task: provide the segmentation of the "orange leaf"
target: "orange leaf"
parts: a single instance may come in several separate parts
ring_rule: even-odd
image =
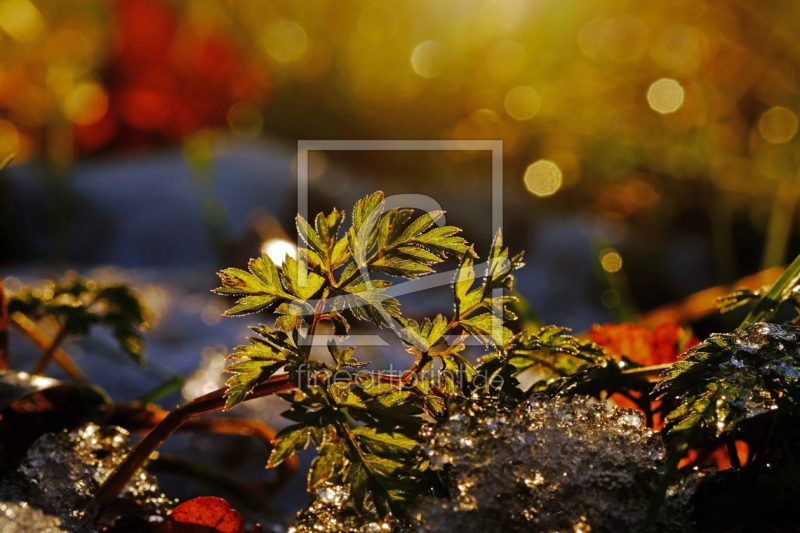
[[[666,322],[651,331],[630,323],[615,325],[611,324],[599,325],[594,325],[591,330],[591,340],[607,349],[612,356],[620,357],[625,356],[639,364],[646,366],[662,364],[675,362],[681,352],[696,344],[697,340],[692,337],[684,340],[684,330],[675,322]]]
[[[240,513],[230,508],[229,504],[223,499],[215,497],[199,497],[186,502],[175,508],[172,513],[160,526],[158,533],[244,533],[244,523]]]

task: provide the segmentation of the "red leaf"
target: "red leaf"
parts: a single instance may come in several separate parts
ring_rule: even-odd
[[[244,523],[240,513],[230,508],[229,504],[223,499],[215,497],[199,497],[186,502],[175,508],[172,513],[160,526],[157,533],[244,533]]]

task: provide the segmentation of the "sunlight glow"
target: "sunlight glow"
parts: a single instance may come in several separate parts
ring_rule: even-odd
[[[292,243],[285,239],[279,238],[274,238],[266,241],[262,246],[262,252],[268,256],[273,262],[278,265],[282,264],[287,254],[291,257],[295,259],[297,258],[297,250],[295,244]]]

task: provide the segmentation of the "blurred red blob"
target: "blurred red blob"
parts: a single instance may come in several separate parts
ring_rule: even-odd
[[[680,354],[699,343],[697,339],[690,335],[686,335],[682,327],[673,322],[665,322],[652,331],[630,323],[626,323],[618,325],[609,324],[593,326],[590,333],[591,341],[604,347],[613,356],[619,357],[624,356],[641,365],[648,366],[672,363],[678,360]]]
[[[200,129],[226,125],[228,111],[234,104],[244,101],[263,106],[269,97],[270,87],[267,73],[236,50],[231,39],[212,30],[194,28],[183,20],[175,9],[158,0],[118,0],[114,6],[114,42],[109,64],[102,77],[110,99],[107,114],[95,124],[75,128],[78,151],[89,152],[98,150],[149,146],[154,144],[179,142]]]

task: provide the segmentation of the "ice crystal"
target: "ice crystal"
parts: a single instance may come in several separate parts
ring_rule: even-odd
[[[24,504],[60,519],[64,530],[78,532],[94,532],[105,523],[117,517],[113,512],[103,517],[99,516],[101,511],[95,499],[97,490],[130,451],[128,431],[118,427],[88,424],[71,432],[66,431],[42,436],[30,448],[18,470],[0,486],[0,499]],[[135,474],[120,494],[120,499],[129,503],[116,506],[137,509],[137,513],[146,520],[157,521],[171,508],[171,502],[159,491],[157,483],[153,476],[142,470]]]
[[[372,507],[359,511],[353,504],[347,486],[324,483],[315,490],[315,498],[311,505],[299,513],[295,524],[289,529],[287,533],[385,533],[397,530],[397,523],[394,519],[381,520]]]
[[[426,498],[416,510],[416,531],[451,531],[461,533],[493,531],[594,531],[633,532],[644,531],[649,498],[665,468],[664,449],[659,436],[644,427],[644,419],[635,411],[612,408],[588,399],[577,398],[569,402],[562,400],[532,400],[513,410],[498,407],[486,401],[465,401],[452,407],[450,419],[435,427],[428,450],[433,467],[448,470],[452,487],[450,500]],[[688,500],[692,490],[673,490],[659,516],[657,532],[692,531]]]
[[[612,408],[588,399],[577,398],[569,402],[562,400],[531,400],[514,410],[501,407],[487,400],[464,400],[451,406],[450,417],[431,430],[427,450],[433,467],[447,473],[450,481],[450,499],[424,497],[412,511],[410,522],[382,521],[374,511],[358,512],[348,500],[345,487],[322,486],[311,506],[300,513],[290,533],[403,531],[408,532],[466,533],[505,532],[646,532],[646,516],[649,500],[665,468],[664,448],[659,436],[644,427],[643,418],[635,411]],[[655,528],[659,532],[692,532],[693,528],[689,503],[695,480],[689,479],[671,487]]]
[[[43,533],[65,533],[61,526],[61,520],[55,517],[47,515],[40,510],[31,508],[27,503],[0,503],[0,530],[4,533],[28,533],[32,532]]]

